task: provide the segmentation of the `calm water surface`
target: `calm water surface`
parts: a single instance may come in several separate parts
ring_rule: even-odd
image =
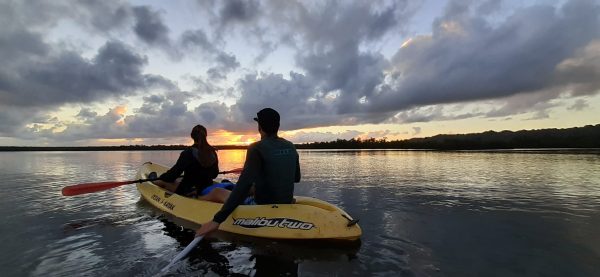
[[[600,154],[585,154],[395,151],[300,151],[303,182],[296,185],[296,194],[315,197],[334,203],[358,219],[363,230],[362,243],[349,245],[277,242],[218,233],[207,239],[171,271],[173,275],[196,276],[267,276],[277,273],[308,276],[600,276]],[[134,186],[126,186],[103,192],[74,197],[62,197],[59,192],[63,186],[79,183],[133,179],[139,166],[147,160],[172,166],[180,151],[126,152],[0,152],[1,240],[0,264],[3,276],[153,276],[193,239],[193,224],[168,217],[141,200]],[[241,167],[245,156],[245,150],[219,151],[222,170]],[[219,177],[237,179],[234,174]]]

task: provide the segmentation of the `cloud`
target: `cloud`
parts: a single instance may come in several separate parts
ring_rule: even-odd
[[[293,1],[201,1],[200,13],[210,24],[183,29],[162,17],[172,10],[119,2],[30,2],[6,1],[0,4],[0,58],[3,62],[0,72],[0,132],[7,133],[28,126],[37,134],[64,139],[103,137],[145,137],[188,136],[190,126],[201,123],[215,129],[244,132],[256,129],[251,119],[260,108],[273,107],[282,113],[282,129],[289,130],[311,127],[373,123],[404,123],[484,117],[494,118],[518,115],[533,118],[552,117],[551,109],[560,105],[577,111],[587,105],[583,98],[600,92],[600,14],[600,6],[596,1],[572,0],[557,7],[544,3],[505,8],[501,1],[450,1],[443,13],[433,22],[431,33],[420,33],[396,48],[388,42],[406,36],[417,5],[412,1],[339,1],[317,2]],[[192,78],[194,98],[163,77],[144,73],[154,56],[142,54],[151,48],[163,49],[171,58],[183,56],[202,63],[201,74]],[[34,111],[40,106],[49,111],[65,104],[95,103],[135,96],[145,91],[142,104],[126,115],[116,117],[116,106],[110,113],[100,114],[88,109],[82,109],[72,123],[61,126],[49,119],[48,114]],[[70,20],[93,33],[92,37],[104,43],[94,53],[74,47],[65,49],[49,35],[63,20]],[[280,49],[294,61],[289,72],[258,71],[244,62],[270,61],[268,55]],[[199,104],[197,100],[215,99],[223,94],[238,97],[234,104],[217,101]],[[460,104],[471,104],[479,109],[452,109]],[[52,132],[43,133],[44,126],[56,125]],[[114,40],[122,34],[123,41]],[[241,40],[249,45],[237,45]]]
[[[208,59],[215,65],[207,70],[208,78],[214,81],[222,80],[226,78],[229,73],[240,67],[240,64],[237,60],[236,56],[225,52],[218,47],[215,42],[211,41],[203,30],[198,29],[196,30],[188,30],[182,34],[179,40],[179,45],[182,51],[190,53],[195,52]]]
[[[132,18],[131,6],[126,2],[117,0],[108,2],[104,1],[14,1],[9,0],[0,3],[0,17],[3,22],[2,29],[10,29],[19,26],[19,28],[34,28],[40,30],[47,30],[55,27],[60,21],[67,20],[71,20],[75,22],[80,26],[88,29],[88,30],[105,34],[121,28],[127,28]]]
[[[23,57],[8,58],[9,64],[14,62],[13,66],[3,68],[0,72],[0,98],[5,105],[31,106],[55,106],[66,103],[81,103],[100,100],[112,97],[121,97],[134,94],[138,91],[155,86],[168,87],[174,86],[171,82],[159,76],[143,74],[142,69],[147,63],[146,58],[136,54],[125,45],[117,41],[109,41],[99,49],[97,54],[93,59],[89,60],[72,51],[64,51],[55,54]]]
[[[415,136],[421,133],[422,129],[421,127],[412,127],[413,130],[412,135]]]
[[[567,78],[556,80],[557,66],[600,36],[599,23],[600,7],[591,1],[570,1],[559,10],[549,6],[539,5],[528,7],[517,11],[497,26],[490,25],[484,18],[469,14],[467,8],[453,2],[447,14],[435,22],[433,35],[414,38],[412,42],[399,49],[392,61],[394,72],[374,97],[368,98],[366,108],[371,111],[392,110],[401,110],[417,106],[482,100],[500,98],[519,94],[536,92],[567,84],[576,80]]]
[[[108,139],[124,138],[128,139],[145,138],[187,138],[192,127],[198,124],[206,126],[210,131],[221,130],[228,128],[239,129],[255,130],[256,124],[244,124],[236,123],[233,118],[229,117],[230,110],[224,103],[212,102],[203,103],[192,109],[188,107],[188,102],[191,96],[185,92],[174,91],[163,94],[155,94],[143,97],[143,103],[141,107],[133,110],[133,114],[126,114],[127,107],[122,105],[114,107],[104,114],[98,114],[86,108],[81,109],[78,115],[81,121],[64,125],[65,129],[54,133],[55,128],[40,129],[36,128],[29,128],[28,134],[32,136],[49,138],[62,141],[78,141],[97,138]]]
[[[17,136],[22,130],[22,126],[32,118],[39,116],[41,113],[38,109],[26,108],[25,109],[13,106],[7,105],[0,105],[0,136]]]
[[[551,92],[542,90],[534,93],[516,95],[495,101],[495,108],[490,109],[485,113],[485,117],[497,117],[512,116],[522,114],[531,113],[535,114],[533,118],[538,119],[548,117],[548,109],[558,106],[558,102],[553,101],[561,93],[557,89]]]
[[[79,1],[75,4],[67,2],[63,3],[66,7],[64,8],[67,10],[75,11],[74,19],[82,23],[90,29],[102,32],[109,32],[113,30],[124,28],[130,23],[132,15],[131,8],[127,3],[120,1]],[[59,1],[51,1],[55,3]]]
[[[194,50],[194,48],[198,48],[204,52],[212,54],[218,52],[217,48],[213,44],[210,40],[205,32],[200,29],[195,30],[188,30],[184,32],[181,36],[179,40],[180,45],[187,50]]]
[[[308,77],[312,79],[322,91],[340,91],[339,96],[335,100],[335,106],[339,113],[350,113],[355,110],[359,104],[359,99],[363,97],[370,97],[376,86],[382,82],[384,78],[383,70],[388,66],[387,60],[380,54],[375,52],[361,51],[361,45],[381,38],[386,33],[394,29],[401,18],[409,16],[404,13],[407,9],[403,3],[386,6],[379,6],[364,2],[347,3],[343,2],[329,2],[312,6],[292,2],[286,6],[280,7],[281,13],[277,18],[289,28],[292,39],[289,43],[297,49],[295,59],[298,66],[306,71]]]
[[[135,34],[143,41],[151,45],[155,44],[162,45],[170,45],[168,34],[169,34],[169,29],[163,22],[160,16],[160,12],[154,11],[150,6],[138,6],[132,8],[135,19],[135,23],[134,30]]]
[[[381,138],[392,139],[389,137],[395,137],[408,134],[409,133],[405,131],[401,132],[393,132],[389,130],[385,129],[387,130],[373,131],[361,134],[360,137],[365,139],[372,138]]]
[[[82,108],[77,115],[77,117],[83,119],[84,121],[88,121],[86,120],[91,119],[97,116],[98,114],[99,113],[95,112],[88,108]]]
[[[251,21],[259,15],[260,7],[260,2],[253,0],[233,0],[229,1],[224,1],[224,5],[221,9],[219,15],[221,25],[226,25],[232,22],[236,22],[243,23]]]
[[[289,79],[276,74],[264,74],[258,77],[245,77],[239,81],[242,96],[233,108],[246,114],[263,106],[281,106],[290,120],[291,128],[325,126],[337,124],[352,124],[388,122],[421,122],[435,120],[449,120],[483,116],[495,117],[532,112],[542,116],[549,108],[559,105],[551,102],[560,97],[597,93],[600,74],[596,41],[600,36],[598,27],[600,10],[596,3],[589,1],[571,1],[558,8],[542,4],[517,9],[502,19],[487,17],[501,9],[499,2],[450,1],[444,14],[434,21],[432,34],[413,37],[410,42],[402,46],[390,60],[377,52],[365,51],[364,45],[380,40],[387,34],[399,33],[414,13],[413,8],[404,2],[397,2],[390,5],[355,2],[329,2],[325,4],[289,1],[261,3],[261,14],[273,22],[280,35],[279,43],[294,47],[296,64],[303,72],[292,72]],[[488,111],[451,113],[432,110],[428,112],[420,108],[430,109],[435,105],[493,100],[504,106]],[[284,105],[282,95],[294,95],[293,100],[301,108]],[[309,84],[299,88],[303,84],[298,78]],[[258,89],[271,91],[256,93]]]
[[[349,139],[356,138],[362,134],[362,132],[354,130],[347,130],[343,132],[332,133],[334,132],[307,132],[303,131],[297,132],[293,134],[283,134],[283,137],[296,143],[305,143],[325,141],[330,141],[338,139]]]
[[[225,91],[223,87],[219,86],[207,78],[205,78],[201,76],[189,76],[188,79],[193,83],[194,87],[193,91],[197,92],[197,96],[204,95],[209,95],[222,94],[226,93],[223,91]]]
[[[577,99],[572,105],[567,108],[568,110],[579,111],[583,110],[589,107],[589,104],[583,99]]]
[[[231,55],[222,52],[217,54],[215,59],[217,63],[217,66],[210,68],[207,72],[209,78],[213,80],[225,79],[227,74],[231,72],[240,66],[240,64],[237,60],[235,56]]]
[[[381,122],[390,115],[381,113],[362,114],[355,107],[360,104],[359,99],[369,95],[384,78],[383,69],[389,65],[384,56],[378,53],[361,50],[362,45],[381,38],[396,27],[401,20],[407,20],[410,13],[405,2],[398,2],[391,5],[372,5],[360,2],[351,3],[335,2],[306,4],[302,2],[291,1],[287,2],[268,2],[262,13],[270,15],[267,18],[280,33],[280,42],[296,49],[295,62],[305,73],[290,72],[288,77],[281,74],[250,74],[239,80],[237,85],[242,96],[232,108],[232,112],[246,115],[253,114],[262,107],[273,107],[282,112],[282,126],[292,129],[332,124],[357,124],[367,122]]]
[[[238,88],[242,95],[232,107],[233,116],[241,122],[251,122],[251,118],[261,109],[267,107],[273,108],[280,112],[282,121],[281,126],[286,129],[296,129],[311,126],[339,122],[339,118],[332,109],[331,105],[327,105],[327,100],[325,96],[315,96],[315,86],[312,80],[301,74],[292,72],[286,80],[282,74],[266,74],[262,75],[252,74],[247,75],[242,79],[238,81]]]
[[[52,128],[36,129],[38,128],[29,128],[28,133],[31,137],[40,138],[47,138],[59,141],[74,141],[90,139],[96,139],[101,138],[105,139],[128,138],[132,136],[126,136],[127,132],[126,127],[123,123],[124,115],[126,108],[125,106],[116,106],[109,110],[106,114],[93,116],[89,112],[84,122],[67,124],[65,130],[56,133],[56,127]]]
[[[600,89],[600,37],[591,42],[582,49],[578,49],[573,56],[564,60],[556,66],[556,71],[553,80],[556,87],[568,92],[570,95],[575,96],[590,95],[597,94]]]

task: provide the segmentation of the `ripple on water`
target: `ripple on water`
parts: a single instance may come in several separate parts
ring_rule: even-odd
[[[32,275],[39,276],[47,276],[49,272],[58,275],[70,276],[78,275],[85,272],[91,272],[104,262],[103,252],[99,242],[97,241],[98,235],[93,233],[80,233],[64,238],[51,243],[44,248],[47,252],[39,256],[37,266],[32,270]]]
[[[600,155],[576,155],[386,151],[311,152],[301,151],[302,182],[296,186],[297,194],[319,198],[337,205],[356,218],[363,229],[362,244],[347,251],[337,246],[277,243],[267,240],[248,240],[219,234],[207,239],[173,270],[172,275],[193,276],[252,275],[264,269],[307,276],[456,276],[473,275],[486,276],[503,273],[513,275],[599,276],[600,243],[597,234],[600,223]],[[81,276],[153,276],[193,239],[193,227],[166,217],[144,204],[134,186],[124,186],[109,191],[67,198],[59,195],[62,187],[79,183],[130,180],[142,162],[151,161],[169,165],[177,159],[179,151],[126,152],[0,153],[0,173],[5,181],[0,184],[1,207],[3,222],[4,254],[0,258],[6,276],[44,275]],[[245,151],[219,151],[224,170],[240,166]]]

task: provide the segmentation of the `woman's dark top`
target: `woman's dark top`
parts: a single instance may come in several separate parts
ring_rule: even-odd
[[[176,194],[184,195],[191,192],[195,186],[198,192],[213,184],[213,179],[217,176],[219,171],[218,164],[218,159],[215,152],[215,162],[211,166],[205,167],[201,166],[199,161],[198,148],[194,147],[191,147],[183,151],[182,151],[175,165],[170,169],[159,177],[160,180],[172,183],[184,173],[183,179],[175,191]],[[212,150],[203,150],[207,152]]]

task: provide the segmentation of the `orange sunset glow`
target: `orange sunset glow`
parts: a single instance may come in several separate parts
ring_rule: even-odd
[[[212,145],[248,145],[258,140],[259,136],[256,132],[252,133],[235,133],[224,130],[218,130],[214,132],[208,134],[208,140]]]

